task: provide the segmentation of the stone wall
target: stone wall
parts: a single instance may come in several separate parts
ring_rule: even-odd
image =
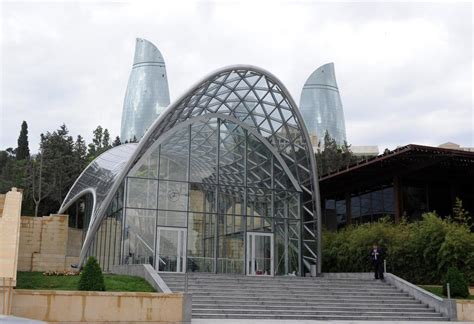
[[[0,315],[10,315],[12,302],[11,304],[13,288],[16,284],[17,262],[19,245],[20,225],[20,221],[22,197],[22,192],[14,188],[5,195],[0,195]]]
[[[12,314],[21,317],[45,321],[51,323],[66,322],[121,323],[149,322],[158,323],[191,323],[191,295],[178,293],[172,294],[129,292],[97,292],[30,290],[14,290]]]
[[[31,217],[25,216],[21,217],[20,238],[20,245],[18,263],[18,271],[59,271],[68,270],[71,264],[77,263],[82,241],[82,230],[68,228],[68,215],[51,215],[42,217]]]
[[[457,301],[456,299],[457,311],[457,320],[460,321],[465,321],[474,322],[474,301],[472,300],[462,300],[458,299]]]
[[[20,221],[22,197],[22,193],[13,188],[6,195],[2,195],[0,219],[0,278],[11,278],[15,282],[16,278],[17,264],[17,260],[19,245],[20,225]]]

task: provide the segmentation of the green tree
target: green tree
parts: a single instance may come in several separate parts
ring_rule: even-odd
[[[121,141],[119,136],[116,136],[116,137],[112,144],[112,147],[115,147],[121,145]]]
[[[105,291],[105,284],[103,275],[100,266],[95,258],[91,256],[88,260],[83,270],[80,275],[80,278],[78,284],[78,290],[85,291]]]
[[[22,160],[29,159],[30,157],[30,153],[28,139],[28,126],[26,122],[27,121],[23,121],[21,127],[20,136],[19,134],[18,142],[18,146],[16,150],[16,159],[18,160]]]
[[[40,150],[36,158],[31,164],[29,170],[29,184],[35,205],[35,216],[46,215],[57,212],[62,202],[71,186],[79,174],[81,167],[76,159],[74,150],[75,146],[72,136],[70,136],[67,127],[63,124],[57,130],[52,133],[48,132],[41,135]]]
[[[462,200],[457,197],[456,196],[455,203],[453,209],[453,217],[454,221],[458,222],[458,223],[466,225],[470,227],[471,227],[471,218],[468,212],[463,208],[463,204]]]
[[[102,144],[102,149],[103,151],[107,150],[111,147],[110,140],[110,135],[108,129],[105,129],[103,133]]]
[[[87,147],[85,142],[82,136],[78,135],[74,144],[73,152],[75,169],[76,173],[79,174],[82,172],[87,165]]]
[[[450,267],[447,272],[446,276],[443,282],[443,294],[447,297],[447,285],[449,282],[450,288],[450,293],[451,297],[460,297],[467,298],[469,295],[469,287],[468,283],[461,272],[455,267]]]
[[[112,146],[110,143],[110,134],[108,130],[99,125],[93,132],[93,137],[92,142],[88,146],[88,161],[90,162],[104,152],[111,148]]]
[[[336,171],[340,169],[345,168],[354,163],[358,160],[350,150],[350,146],[346,141],[342,145],[338,145],[335,139],[331,137],[329,133],[326,131],[323,141],[318,143],[317,152],[315,153],[318,171],[318,175],[320,176]]]

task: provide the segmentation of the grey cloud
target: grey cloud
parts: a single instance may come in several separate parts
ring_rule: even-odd
[[[470,4],[394,3],[280,3],[273,6],[256,2],[250,7],[237,2],[202,2],[186,6],[175,2],[155,3],[20,3],[2,3],[2,87],[0,133],[0,149],[15,145],[22,120],[27,120],[30,128],[30,143],[34,151],[40,133],[54,129],[65,121],[73,135],[82,134],[89,140],[92,129],[100,124],[118,135],[124,94],[132,62],[135,37],[143,37],[156,44],[164,56],[167,66],[172,101],[203,76],[224,65],[239,63],[255,64],[269,70],[282,80],[298,102],[303,83],[312,71],[324,63],[335,62],[337,77],[345,111],[348,140],[356,145],[373,144],[391,148],[413,142],[433,145],[452,140],[466,146],[473,146],[472,103],[472,30]]]

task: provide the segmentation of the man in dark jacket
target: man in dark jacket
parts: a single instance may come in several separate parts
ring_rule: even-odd
[[[385,257],[385,254],[382,248],[378,247],[377,243],[374,243],[370,255],[372,263],[374,269],[375,279],[379,279],[384,280],[384,272],[383,265]]]

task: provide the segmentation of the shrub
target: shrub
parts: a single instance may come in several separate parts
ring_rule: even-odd
[[[443,294],[447,296],[447,283],[451,284],[450,285],[450,291],[451,297],[463,297],[465,298],[469,296],[469,288],[468,283],[461,272],[455,267],[450,267],[445,277],[443,284]]]
[[[105,284],[103,275],[100,266],[95,258],[91,256],[88,260],[82,272],[81,273],[80,278],[78,284],[78,289],[84,291],[105,291]]]
[[[349,226],[337,232],[323,231],[322,240],[322,250],[323,272],[367,272],[373,270],[369,261],[369,252],[373,242],[378,242],[381,247],[385,249],[388,271],[409,281],[419,284],[441,284],[448,268],[455,267],[462,270],[468,282],[474,283],[474,235],[466,225],[447,219],[442,219],[434,213],[426,213],[420,221],[409,223],[404,220],[397,224],[384,220],[378,222],[356,226]]]

